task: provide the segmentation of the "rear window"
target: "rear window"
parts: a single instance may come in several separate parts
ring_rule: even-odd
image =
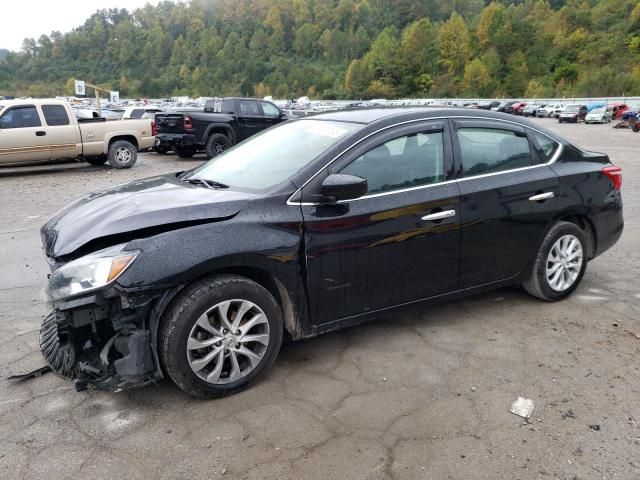
[[[494,128],[467,127],[458,129],[458,137],[460,145],[463,174],[466,177],[503,171],[530,166],[534,164],[528,140],[525,134],[509,130]]]
[[[42,109],[47,125],[52,126],[58,126],[69,125],[69,118],[66,111],[65,107],[61,105],[43,105]]]

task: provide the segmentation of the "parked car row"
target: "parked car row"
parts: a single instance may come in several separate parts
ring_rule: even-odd
[[[531,103],[515,101],[507,102],[491,102],[489,109],[501,112],[528,117],[555,118],[561,123],[609,123],[616,118],[622,120],[621,127],[640,128],[640,124],[636,127],[637,116],[640,111],[640,105],[634,106],[618,103],[607,104],[603,103],[582,104],[574,103],[567,104],[563,103]],[[478,108],[488,108],[478,104]]]

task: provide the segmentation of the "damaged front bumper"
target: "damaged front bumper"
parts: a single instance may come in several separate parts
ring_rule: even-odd
[[[163,377],[152,340],[151,321],[153,310],[152,306],[159,295],[147,294],[130,295],[111,291],[107,297],[101,292],[80,298],[59,302],[51,313],[44,320],[41,332],[41,350],[51,368],[66,378],[74,379],[78,391],[90,388],[113,391],[137,388],[156,381]]]

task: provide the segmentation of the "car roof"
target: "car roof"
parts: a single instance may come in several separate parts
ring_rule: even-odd
[[[385,107],[361,108],[314,114],[314,115],[300,118],[299,121],[308,121],[317,120],[347,122],[368,125],[381,122],[388,123],[395,123],[423,118],[462,117],[466,116],[479,117],[485,117],[489,119],[504,120],[514,121],[514,116],[492,111],[479,109],[471,109],[460,107],[415,106],[413,107]]]

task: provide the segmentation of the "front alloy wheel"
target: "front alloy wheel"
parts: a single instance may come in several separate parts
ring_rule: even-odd
[[[192,396],[200,398],[213,398],[233,394],[249,386],[274,363],[282,342],[283,326],[281,309],[272,294],[261,285],[247,278],[234,275],[221,275],[201,279],[182,290],[164,315],[160,327],[158,341],[158,351],[162,368],[179,387]]]
[[[267,351],[270,337],[269,326],[266,316],[260,307],[247,300],[235,299],[218,303],[200,316],[191,330],[187,344],[187,355],[191,369],[198,377],[207,382],[216,385],[234,382],[246,376],[258,366]]]

